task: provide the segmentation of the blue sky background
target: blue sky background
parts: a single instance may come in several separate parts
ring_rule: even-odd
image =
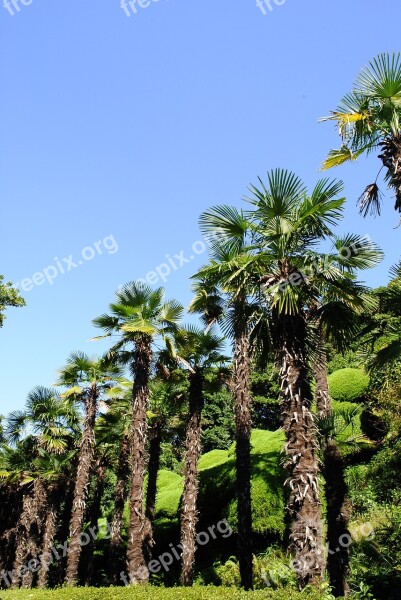
[[[0,68],[2,91],[0,98],[0,187],[2,203],[0,226],[0,273],[18,283],[69,255],[78,263],[83,249],[112,234],[118,245],[118,253],[97,255],[69,272],[24,294],[28,307],[9,310],[4,328],[0,332],[0,413],[21,408],[31,387],[52,384],[70,351],[80,349],[94,354],[104,347],[88,340],[97,333],[90,320],[105,311],[118,285],[142,277],[166,260],[165,255],[192,254],[191,245],[200,238],[197,222],[201,210],[218,203],[240,204],[248,185],[271,168],[282,166],[296,171],[311,186],[317,181],[319,165],[328,149],[339,144],[332,125],[316,123],[319,116],[326,115],[349,88],[361,67],[379,52],[399,50],[399,23],[401,15],[400,0],[288,0],[264,16],[252,0],[159,0],[127,18],[118,0],[34,0],[12,16],[0,3]],[[368,233],[386,251],[386,259],[380,268],[363,275],[370,286],[386,283],[388,267],[400,259],[400,231],[390,196],[380,219],[361,219],[354,204],[362,189],[375,178],[379,163],[374,158],[330,172],[345,181],[348,204],[341,230]],[[167,292],[187,304],[190,298],[189,277],[207,258],[200,254],[168,277]]]

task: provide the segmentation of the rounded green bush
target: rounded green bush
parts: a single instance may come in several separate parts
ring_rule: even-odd
[[[329,389],[332,399],[341,402],[355,402],[362,399],[368,388],[370,381],[369,377],[362,369],[346,368],[334,372],[328,377]]]

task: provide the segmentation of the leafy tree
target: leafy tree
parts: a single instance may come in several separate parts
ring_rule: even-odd
[[[0,328],[3,326],[5,318],[4,312],[6,308],[11,307],[20,307],[25,306],[25,301],[20,295],[17,289],[13,287],[12,283],[8,282],[4,284],[4,276],[0,275]]]

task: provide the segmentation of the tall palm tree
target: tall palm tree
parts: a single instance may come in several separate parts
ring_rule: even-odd
[[[202,232],[216,241],[210,245],[210,264],[203,268],[193,277],[195,296],[190,307],[191,311],[201,313],[204,321],[209,329],[215,323],[221,323],[225,334],[233,340],[234,352],[232,383],[236,429],[236,453],[238,536],[238,552],[242,587],[252,590],[253,582],[252,528],[250,439],[251,441],[251,400],[250,387],[251,321],[258,308],[254,298],[250,297],[254,279],[252,256],[247,250],[248,234],[250,225],[243,213],[233,207],[225,206],[217,206],[202,214],[200,218],[200,225]]]
[[[396,196],[395,209],[401,212],[401,54],[392,54],[382,53],[372,60],[362,71],[357,78],[353,88],[341,101],[337,109],[321,121],[331,120],[336,122],[342,142],[340,150],[332,150],[323,164],[324,170],[358,158],[362,155],[380,150],[379,158],[385,171],[385,179]],[[375,182],[367,186],[359,200],[361,212],[366,216],[369,211],[380,214],[381,193],[376,178]]]
[[[143,508],[144,480],[146,461],[145,453],[147,437],[147,423],[146,412],[149,406],[149,382],[152,364],[153,350],[152,346],[155,339],[174,329],[183,312],[182,306],[175,301],[164,301],[164,291],[161,287],[155,290],[136,281],[125,286],[117,292],[114,303],[110,305],[110,314],[105,314],[93,321],[94,325],[103,329],[107,336],[116,335],[120,338],[111,350],[111,355],[130,364],[131,371],[134,378],[133,393],[131,437],[131,466],[130,513],[129,536],[127,554],[127,566],[131,584],[147,583],[149,574],[144,556],[144,540],[148,529]]]
[[[277,349],[276,360],[280,373],[284,427],[287,440],[286,444],[289,496],[287,508],[291,521],[291,547],[297,561],[299,586],[322,581],[324,567],[321,503],[318,479],[319,469],[317,435],[311,408],[312,401],[310,363],[312,349],[308,319],[310,307],[319,303],[323,293],[332,290],[340,294],[338,280],[342,278],[342,272],[317,249],[318,243],[332,235],[331,228],[341,217],[344,198],[337,198],[342,190],[342,182],[319,181],[309,196],[301,180],[292,173],[279,169],[268,173],[267,186],[259,179],[260,189],[252,185],[250,202],[255,206],[250,218],[255,225],[253,244],[256,250],[255,267],[264,273],[261,279],[265,286],[266,303],[271,314],[273,340]]]
[[[206,333],[192,325],[175,333],[174,340],[175,347],[173,351],[177,360],[188,372],[189,389],[188,393],[189,407],[187,420],[184,463],[184,490],[182,499],[181,518],[182,569],[181,576],[182,585],[189,586],[193,583],[195,556],[196,528],[198,518],[197,507],[197,501],[199,484],[198,463],[201,451],[202,413],[204,405],[204,379],[206,371],[212,367],[225,365],[228,358],[221,354],[225,340],[209,332]]]
[[[95,440],[95,424],[99,401],[106,390],[111,387],[121,374],[121,369],[112,363],[104,357],[98,358],[91,358],[80,352],[71,353],[66,365],[61,371],[57,385],[68,388],[62,396],[66,398],[74,398],[84,404],[85,410],[83,428],[80,444],[72,510],[70,524],[70,541],[65,580],[67,586],[73,586],[77,584],[79,563],[82,547],[80,541],[85,515],[85,510],[91,471],[93,465]]]

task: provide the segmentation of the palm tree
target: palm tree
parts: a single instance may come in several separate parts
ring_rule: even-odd
[[[331,120],[336,122],[342,142],[340,150],[332,150],[323,164],[324,170],[358,158],[362,155],[378,150],[382,166],[385,170],[385,179],[396,196],[395,209],[401,211],[401,55],[383,53],[374,58],[360,73],[351,92],[344,96],[338,108],[321,121]],[[381,195],[376,178],[375,182],[367,186],[359,200],[360,210],[365,216],[368,212],[380,214]]]
[[[128,487],[130,476],[130,425],[132,421],[131,409],[132,405],[132,382],[127,379],[120,381],[118,386],[108,391],[106,400],[107,410],[98,418],[97,429],[101,437],[116,450],[116,460],[114,469],[117,479],[114,490],[114,506],[110,537],[110,559],[108,572],[110,583],[116,585],[119,581],[119,569],[122,552],[122,542],[123,514],[126,501],[128,497]]]
[[[310,364],[311,355],[310,330],[308,322],[310,307],[319,304],[323,293],[340,294],[338,280],[343,279],[341,271],[316,250],[317,245],[332,234],[330,227],[339,220],[344,199],[337,196],[342,190],[342,182],[319,181],[310,196],[299,178],[287,171],[278,169],[269,173],[267,186],[259,179],[260,189],[252,185],[250,202],[255,206],[250,218],[255,226],[253,241],[256,251],[254,268],[264,273],[261,279],[265,286],[266,303],[271,316],[273,339],[277,350],[276,360],[280,373],[284,427],[287,440],[286,444],[289,496],[287,508],[291,521],[291,548],[295,556],[300,587],[321,581],[324,571],[321,504],[318,479],[319,471],[317,436],[311,408],[312,402]]]
[[[79,352],[71,353],[66,365],[61,371],[57,385],[67,387],[67,391],[62,396],[66,398],[74,398],[84,403],[85,412],[82,435],[80,444],[72,510],[70,524],[70,540],[65,581],[68,586],[73,586],[77,584],[79,563],[82,547],[80,541],[85,515],[86,502],[91,471],[93,464],[95,440],[94,432],[99,400],[104,392],[112,386],[121,373],[121,369],[105,358],[89,358],[86,354]]]
[[[161,450],[161,444],[175,429],[176,423],[180,421],[181,414],[184,409],[186,394],[186,385],[183,380],[183,373],[172,360],[168,348],[159,351],[157,355],[156,370],[157,374],[152,380],[150,386],[150,408],[148,412],[149,430],[149,448],[148,479],[145,502],[146,506],[145,513],[152,529],[155,517],[158,472],[160,468]],[[151,557],[153,538],[148,540],[147,556]]]
[[[357,404],[354,408],[335,412],[330,408],[324,413],[316,417],[316,425],[318,429],[322,447],[323,473],[325,479],[327,510],[327,567],[332,593],[335,597],[347,597],[349,593],[347,578],[349,573],[349,544],[345,541],[351,538],[348,526],[351,510],[351,504],[345,479],[345,472],[346,462],[343,453],[346,448],[358,449],[365,441],[363,436],[352,436],[343,441],[342,436],[349,428],[354,429],[356,419],[360,417],[363,408]]]
[[[145,468],[146,464],[145,453],[147,437],[147,423],[146,412],[149,406],[149,383],[153,352],[152,345],[155,338],[173,330],[181,316],[183,309],[181,305],[174,301],[164,302],[164,290],[160,288],[153,290],[147,286],[133,281],[117,292],[115,302],[110,305],[110,314],[105,314],[93,321],[94,325],[105,330],[106,336],[117,335],[121,338],[113,347],[110,353],[114,358],[129,362],[134,379],[133,392],[131,437],[131,466],[130,513],[129,535],[127,555],[127,565],[130,581],[135,584],[148,582],[149,574],[144,556],[143,545],[147,528],[143,505]]]
[[[54,502],[55,491],[61,483],[66,470],[66,464],[71,458],[70,451],[77,428],[78,416],[72,405],[67,401],[62,399],[54,390],[37,386],[28,396],[25,410],[12,412],[7,419],[6,437],[10,443],[25,454],[25,464],[11,470],[11,477],[19,476],[24,486],[23,506],[17,528],[17,541],[15,551],[13,587],[18,587],[20,583],[20,567],[39,555],[43,537],[42,549],[51,535],[55,533],[50,524],[54,515]],[[22,578],[22,587],[31,587],[33,582],[33,571],[27,571]],[[46,584],[47,570],[42,568],[39,577],[40,586]]]
[[[211,262],[195,275],[195,297],[190,307],[191,311],[201,313],[204,321],[209,329],[214,323],[221,323],[227,336],[233,339],[234,353],[232,384],[234,399],[236,431],[236,466],[237,480],[238,552],[242,587],[252,590],[253,582],[252,529],[250,438],[251,439],[250,348],[251,322],[259,307],[256,301],[250,297],[254,282],[252,255],[247,251],[248,232],[250,225],[243,213],[233,207],[225,206],[217,206],[202,214],[200,218],[201,231],[217,241],[210,245]]]
[[[174,340],[175,347],[173,353],[177,360],[188,372],[189,388],[188,392],[189,406],[187,421],[184,462],[184,490],[182,500],[181,519],[182,570],[181,577],[182,585],[191,586],[193,582],[195,555],[196,527],[198,518],[197,507],[198,487],[199,489],[198,463],[201,451],[202,413],[204,405],[204,379],[206,371],[212,367],[218,365],[223,366],[228,359],[220,353],[223,347],[224,339],[209,332],[205,333],[192,325],[175,333]]]
[[[335,239],[333,253],[326,256],[326,262],[336,266],[343,276],[337,278],[337,286],[322,293],[319,303],[310,307],[309,316],[311,324],[316,328],[318,349],[313,365],[315,380],[315,390],[316,408],[320,420],[333,420],[333,414],[328,382],[326,346],[328,342],[339,352],[343,352],[357,335],[360,328],[360,316],[366,311],[374,311],[376,307],[374,300],[355,279],[355,271],[375,267],[382,259],[383,254],[372,241],[357,235],[349,235]],[[330,550],[327,557],[327,568],[333,592],[336,596],[341,597],[348,594],[347,576],[349,569],[349,550],[346,545],[340,546],[338,552],[333,551],[344,536],[348,535],[349,505],[344,474],[344,465],[336,436],[321,436],[320,443],[323,459],[323,470],[326,482],[325,488],[327,509],[327,537]]]

